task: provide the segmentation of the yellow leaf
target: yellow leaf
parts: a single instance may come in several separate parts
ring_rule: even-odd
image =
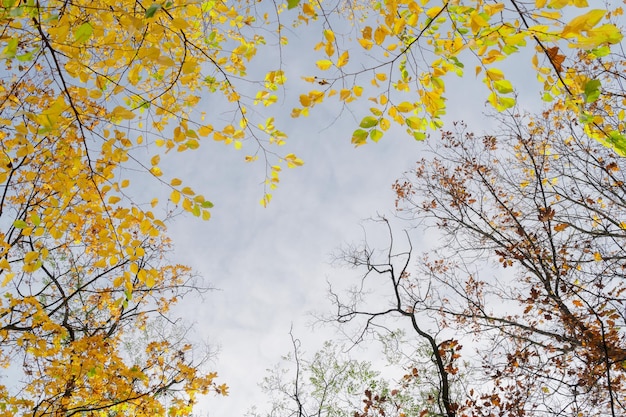
[[[325,29],[323,33],[326,40],[326,41],[331,43],[334,42],[335,38],[333,31],[329,29]]]
[[[170,183],[170,185],[174,186],[178,186],[182,184],[182,182],[181,180],[177,178],[173,178]]]
[[[39,253],[35,251],[29,251],[31,252],[27,252],[24,257],[24,263],[29,264],[33,263],[33,262],[39,258]]]
[[[170,21],[171,26],[177,29],[182,30],[186,29],[189,27],[189,23],[187,19],[179,18],[175,18]]]
[[[1,260],[0,258],[0,270],[2,270],[6,271],[11,270],[11,268],[10,264],[6,258],[4,256]]]
[[[337,63],[337,67],[341,68],[342,67],[346,65],[349,59],[349,55],[348,51],[344,51],[340,56]]]
[[[4,276],[1,286],[3,287],[7,285],[13,278],[15,275],[15,273],[5,273]]]
[[[111,115],[113,118],[117,118],[125,120],[131,120],[135,118],[135,113],[132,112],[122,106],[117,106],[112,110]]]
[[[595,261],[602,261],[603,259],[602,255],[598,252],[596,252],[595,251],[594,256]]]
[[[330,57],[334,55],[335,51],[335,47],[333,43],[328,42],[325,46],[325,50],[326,54]]]
[[[308,3],[304,3],[302,8],[304,14],[310,16],[310,17],[314,17],[316,14],[316,13],[312,5]]]
[[[379,27],[375,30],[374,35],[374,41],[375,41],[377,45],[381,45],[384,41],[386,36],[386,31],[380,27]]]
[[[200,127],[197,132],[200,136],[206,137],[210,135],[213,131],[213,127],[210,125],[206,125]]]
[[[491,16],[503,10],[504,8],[504,4],[502,3],[497,3],[492,5],[486,4],[484,7],[485,11]]]
[[[403,102],[395,106],[395,107],[397,111],[402,113],[409,112],[415,109],[415,105],[413,103],[407,102]]]
[[[486,74],[489,79],[493,81],[501,80],[504,79],[504,75],[502,71],[498,69],[494,68],[490,68],[486,70]]]
[[[146,279],[147,274],[145,269],[142,269],[137,271],[137,278],[140,282],[144,283]]]
[[[606,13],[606,10],[598,9],[594,9],[582,15],[572,19],[564,28],[562,32],[562,36],[567,36],[571,34],[579,34],[582,32],[586,32],[590,30],[597,25]]]
[[[157,165],[160,161],[160,155],[157,154],[151,158],[151,165]]]
[[[550,0],[550,2],[548,5],[548,7],[555,9],[560,9],[566,6],[570,3],[571,0]]]
[[[476,11],[473,11],[470,15],[471,28],[474,33],[478,32],[481,28],[488,26],[488,22]]]
[[[358,41],[361,46],[366,50],[372,49],[373,43],[371,40],[362,38],[359,38]]]
[[[324,59],[316,62],[317,67],[321,70],[327,70],[332,66],[332,62],[329,60]]]
[[[426,15],[430,18],[432,19],[436,17],[436,16],[440,14],[444,6],[438,6],[436,7],[430,8],[430,9],[426,11]]]
[[[178,204],[181,198],[181,195],[179,191],[177,190],[173,190],[170,196],[170,200],[175,204]]]

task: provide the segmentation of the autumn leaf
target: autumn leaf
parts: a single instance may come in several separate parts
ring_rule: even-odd
[[[332,62],[329,60],[324,59],[316,62],[317,67],[321,70],[327,70],[332,66]]]
[[[538,214],[538,220],[542,222],[546,222],[551,220],[554,218],[555,212],[551,207],[544,207],[538,209],[539,213]]]
[[[560,223],[556,225],[555,224],[554,229],[556,232],[560,232],[564,230],[568,227],[569,227],[569,224],[565,223]]]

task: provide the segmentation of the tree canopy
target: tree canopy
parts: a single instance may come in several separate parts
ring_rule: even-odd
[[[624,54],[622,48],[621,7],[609,5],[593,10],[585,0],[487,1],[482,0],[350,2],[290,0],[286,3],[245,1],[71,1],[3,0],[0,5],[0,55],[3,61],[0,83],[0,365],[20,372],[20,386],[0,386],[0,412],[6,415],[29,413],[36,415],[155,415],[168,408],[171,415],[189,415],[197,395],[212,390],[226,394],[226,386],[214,384],[215,374],[203,369],[184,338],[160,338],[152,334],[141,348],[127,349],[127,338],[147,330],[154,317],[164,317],[184,293],[207,289],[188,268],[167,260],[170,243],[165,233],[168,220],[181,211],[209,220],[212,203],[160,163],[167,152],[185,152],[215,141],[244,151],[243,160],[265,164],[265,186],[261,203],[268,205],[282,168],[303,165],[301,157],[280,148],[287,143],[287,133],[277,122],[281,115],[306,116],[313,107],[334,99],[360,116],[351,141],[356,145],[380,140],[393,123],[403,126],[414,139],[425,139],[429,129],[441,127],[445,108],[447,74],[461,76],[472,61],[488,91],[487,100],[499,112],[515,105],[515,87],[499,64],[527,58],[539,81],[538,93],[558,113],[578,121],[585,135],[624,155]],[[301,76],[315,87],[297,94],[298,106],[287,110],[276,105],[281,94],[287,98],[287,71],[290,59],[281,53],[305,24],[316,29],[319,39],[307,73]],[[168,201],[136,196],[131,185],[150,180],[168,188]],[[210,96],[213,107],[202,110],[199,104]],[[264,59],[260,51],[271,51],[279,60]]]
[[[378,141],[394,122],[405,127],[409,134],[419,140],[424,139],[429,128],[441,128],[449,94],[446,90],[446,75],[464,76],[467,71],[481,79],[488,90],[487,102],[499,112],[511,108],[516,104],[516,89],[537,89],[537,95],[554,108],[572,110],[591,137],[625,155],[623,74],[626,58],[620,45],[623,35],[621,4],[604,3],[602,8],[585,0],[487,1],[480,0],[468,1],[456,0],[440,1],[391,0],[372,3],[339,3],[294,1],[300,11],[298,18],[305,22],[322,21],[323,33],[316,47],[320,57],[315,63],[321,72],[304,78],[317,87],[300,97],[301,108],[294,109],[293,115],[307,114],[310,108],[333,96],[349,107],[367,97],[372,106],[352,135],[353,144],[362,145],[368,140]],[[512,84],[505,71],[513,60],[515,67],[535,73],[538,83],[533,86]],[[475,99],[465,97],[469,104]]]

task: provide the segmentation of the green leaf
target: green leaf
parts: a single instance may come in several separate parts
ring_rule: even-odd
[[[14,221],[13,226],[18,229],[22,229],[27,227],[29,225],[23,220],[19,219]]]
[[[359,146],[365,144],[367,140],[368,134],[369,133],[365,130],[361,129],[358,129],[353,132],[351,142],[357,146]]]
[[[383,135],[382,131],[376,129],[372,129],[369,134],[370,137],[372,141],[377,142],[383,137]]]
[[[205,201],[201,203],[202,208],[213,208],[214,206],[215,205],[211,202],[209,201]]]
[[[511,45],[506,45],[502,48],[502,52],[507,55],[510,55],[519,51],[519,49],[517,46]]]
[[[460,68],[464,68],[464,64],[457,59],[457,58],[453,56],[449,58],[454,64],[456,66]]]
[[[496,106],[496,110],[500,111],[500,112],[510,108],[514,107],[516,102],[515,98],[509,97],[498,97]]]
[[[609,140],[617,152],[622,156],[626,156],[626,136],[618,131],[613,131],[609,133]]]
[[[421,131],[414,131],[413,134],[414,138],[418,141],[422,141],[426,139],[427,137],[426,133]]]
[[[26,227],[28,227],[28,223],[27,223],[23,220],[19,219],[13,222],[13,226],[17,229],[23,229]]]
[[[18,61],[23,62],[30,61],[33,59],[33,55],[38,52],[38,49],[35,49],[27,53],[19,55],[16,57]]]
[[[41,223],[41,219],[36,213],[32,213],[30,216],[30,218],[32,222],[35,226],[39,226]]]
[[[499,80],[494,82],[494,86],[497,91],[501,94],[506,94],[510,93],[514,91],[513,87],[510,81],[506,80]]]
[[[585,84],[585,88],[584,95],[586,103],[591,103],[597,100],[601,93],[601,82],[598,80],[590,80]]]
[[[593,116],[586,112],[580,115],[580,122],[585,125],[593,122]]]
[[[23,16],[24,14],[24,8],[23,6],[19,6],[19,7],[11,9],[10,13],[9,11],[9,16],[12,17],[18,18]],[[11,6],[10,6],[6,8],[13,7]]]
[[[8,41],[7,45],[2,52],[2,57],[5,58],[12,58],[16,55],[17,51],[18,43],[18,38],[16,37],[12,38]]]
[[[74,37],[76,42],[81,43],[85,43],[90,38],[93,33],[93,27],[90,23],[86,22],[79,26],[74,32]]]
[[[190,139],[186,142],[186,146],[190,149],[195,149],[199,148],[199,144],[200,145],[198,141],[194,139]]]
[[[148,18],[152,18],[155,14],[157,11],[161,9],[162,5],[157,3],[153,3],[145,12],[145,17]]]
[[[605,45],[594,49],[590,52],[598,58],[606,56],[610,53],[610,49],[609,47]]]
[[[367,116],[362,119],[362,120],[359,126],[362,128],[370,128],[376,126],[378,123],[378,118],[371,116]]]
[[[298,6],[300,1],[301,0],[287,0],[288,9],[292,9]]]

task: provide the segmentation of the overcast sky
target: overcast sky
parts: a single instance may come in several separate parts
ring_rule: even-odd
[[[356,148],[350,143],[351,133],[359,123],[348,113],[339,114],[340,108],[330,101],[311,111],[311,117],[298,119],[280,118],[277,122],[290,137],[283,153],[294,152],[306,162],[303,167],[283,171],[280,184],[268,209],[261,207],[263,173],[261,164],[245,164],[242,153],[217,143],[206,143],[199,150],[169,157],[163,171],[171,172],[215,203],[211,220],[206,223],[190,216],[180,217],[167,229],[175,244],[174,261],[189,265],[220,291],[208,293],[203,303],[193,300],[183,300],[181,310],[187,320],[195,321],[197,337],[207,339],[221,349],[213,367],[230,389],[229,397],[211,397],[197,410],[211,417],[239,417],[256,404],[260,409],[266,405],[258,384],[266,374],[291,348],[289,333],[292,324],[295,336],[303,339],[304,348],[311,354],[325,338],[333,337],[332,329],[320,327],[311,330],[311,311],[328,312],[331,307],[327,299],[327,279],[338,280],[353,273],[330,267],[331,252],[343,243],[359,241],[363,236],[360,224],[363,219],[379,214],[392,215],[394,199],[391,184],[415,164],[424,148],[400,129],[389,131],[381,142]],[[463,80],[449,80],[448,120],[465,120],[476,133],[487,131],[492,122],[483,116],[487,94],[479,79],[474,79],[473,71]],[[284,69],[289,80],[298,79],[300,75],[311,75],[311,66],[304,70],[301,62],[313,63],[311,56],[297,55],[310,50],[311,39],[293,38],[284,52]],[[281,109],[287,116],[292,108],[288,105],[302,92],[290,86]],[[203,100],[209,123],[212,115],[211,96]],[[364,101],[362,117],[368,114],[368,103]],[[518,71],[518,75],[529,77],[529,71]]]

